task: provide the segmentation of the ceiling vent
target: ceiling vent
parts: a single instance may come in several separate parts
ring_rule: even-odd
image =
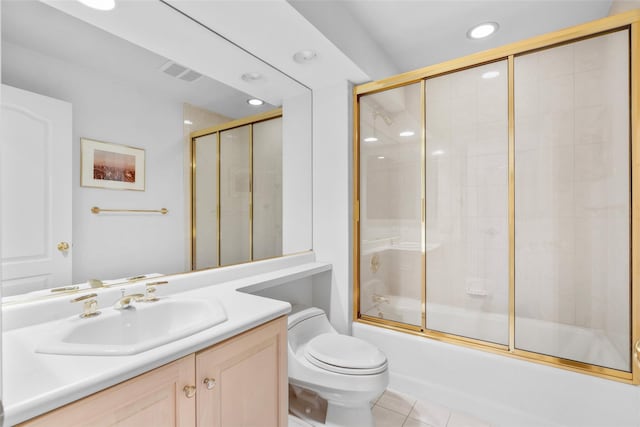
[[[165,73],[173,77],[175,77],[187,82],[192,82],[196,80],[203,75],[185,67],[172,61],[167,61],[160,69]]]

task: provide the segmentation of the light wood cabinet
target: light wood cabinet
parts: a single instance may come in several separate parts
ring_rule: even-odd
[[[198,412],[197,425],[209,427],[274,427],[287,425],[288,404],[286,342],[286,317],[258,327],[239,336],[196,354],[197,402]]]
[[[190,355],[23,423],[20,427],[41,427],[60,426],[71,427],[126,426],[183,427],[286,427],[288,407],[286,341],[286,315],[195,354]],[[195,395],[185,392],[185,387],[195,387]]]
[[[185,385],[192,384],[195,373],[195,356],[192,354],[139,376],[62,407],[21,424],[21,426],[38,427],[62,426],[69,427],[90,426],[94,427],[105,426],[132,427],[136,426],[177,427],[190,427],[195,425],[195,399],[186,397],[182,390]]]

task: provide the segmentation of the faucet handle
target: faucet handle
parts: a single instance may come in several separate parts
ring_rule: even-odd
[[[87,294],[70,300],[71,303],[79,302],[83,302],[83,313],[78,316],[84,318],[93,317],[99,315],[101,311],[97,311],[97,293]]]
[[[159,299],[155,294],[156,290],[156,286],[161,285],[167,284],[170,282],[166,281],[156,281],[154,282],[150,282],[146,284],[145,289],[145,296],[144,301],[147,302],[154,302],[159,300]]]

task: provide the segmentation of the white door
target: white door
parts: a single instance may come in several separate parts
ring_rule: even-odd
[[[59,285],[70,284],[72,279],[71,231],[72,185],[72,109],[69,103],[8,86],[2,84],[1,101],[0,154],[0,202],[1,212],[2,296],[8,296]]]

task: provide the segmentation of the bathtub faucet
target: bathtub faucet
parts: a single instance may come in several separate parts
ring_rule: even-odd
[[[385,303],[389,304],[390,302],[388,298],[377,294],[373,294],[372,299],[374,303]]]

